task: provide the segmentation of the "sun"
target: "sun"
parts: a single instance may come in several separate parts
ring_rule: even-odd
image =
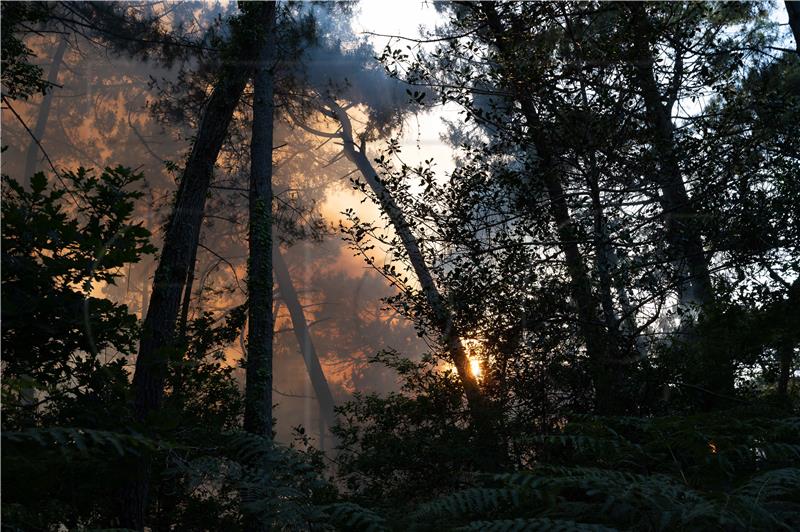
[[[470,370],[474,377],[479,378],[482,376],[482,368],[481,364],[479,360],[475,358],[470,358]]]

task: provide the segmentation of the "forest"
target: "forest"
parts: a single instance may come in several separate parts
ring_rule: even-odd
[[[800,2],[424,1],[2,1],[2,29],[2,531],[428,531],[800,530]]]

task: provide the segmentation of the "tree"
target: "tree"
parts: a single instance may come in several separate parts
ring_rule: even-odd
[[[312,341],[310,330],[295,288],[292,282],[288,267],[282,255],[275,234],[273,240],[273,255],[272,259],[275,276],[279,289],[279,293],[290,314],[294,334],[296,338],[308,372],[320,409],[320,416],[325,426],[329,428],[335,426],[335,403]]]
[[[246,399],[244,429],[267,438],[272,438],[272,342],[273,332],[272,299],[272,165],[274,100],[273,76],[276,60],[275,13],[276,7],[274,3],[264,3],[254,7],[257,11],[249,14],[255,19],[261,21],[263,25],[254,29],[260,36],[255,42],[259,49],[253,82],[254,89],[251,155],[249,242],[250,246],[248,276],[248,346]]]
[[[240,19],[233,21],[234,36],[226,52],[225,62],[205,109],[191,153],[185,165],[154,277],[152,294],[143,327],[133,384],[135,392],[135,410],[138,421],[145,421],[150,414],[158,410],[164,391],[164,382],[168,362],[176,348],[175,337],[181,297],[198,241],[205,202],[216,159],[227,132],[228,125],[251,74],[255,56],[253,43],[254,35],[249,23],[257,27],[265,20],[260,18],[250,21]],[[144,469],[131,496],[128,520],[138,528],[143,526],[147,496],[147,470]]]

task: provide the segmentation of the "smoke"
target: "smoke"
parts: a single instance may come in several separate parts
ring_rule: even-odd
[[[383,135],[396,128],[401,127],[406,115],[420,109],[421,104],[412,99],[411,86],[389,75],[376,57],[374,48],[366,38],[355,33],[348,17],[335,10],[323,9],[318,6],[312,6],[314,20],[317,26],[317,38],[313,45],[305,49],[295,65],[295,74],[313,93],[322,98],[331,97],[340,102],[363,109],[368,118],[367,130],[375,129],[376,134]]]
[[[393,374],[380,366],[369,364],[366,359],[387,346],[412,355],[424,350],[411,325],[383,308],[381,299],[393,293],[386,283],[345,248],[336,228],[342,211],[351,206],[364,209],[345,176],[354,169],[346,160],[335,161],[340,147],[289,127],[285,122],[276,122],[275,179],[276,209],[283,223],[284,254],[311,328],[312,337],[336,401],[343,402],[356,390],[384,392],[397,389]],[[141,170],[146,176],[146,195],[136,206],[136,216],[153,234],[155,246],[160,246],[162,224],[168,215],[181,166],[196,131],[193,117],[185,121],[158,120],[152,113],[152,104],[164,96],[152,82],[178,84],[194,63],[176,63],[170,67],[110,53],[80,37],[72,35],[65,55],[46,125],[41,141],[57,168],[73,169],[78,166],[99,168],[120,164]],[[246,187],[249,162],[249,107],[242,104],[231,130],[231,138],[218,162],[201,238],[190,317],[209,310],[219,315],[244,301],[246,276]],[[403,85],[385,75],[369,47],[349,33],[340,34],[347,21],[342,14],[315,7],[319,41],[294,64],[314,93],[331,94],[366,109],[376,127],[395,127],[410,104]],[[319,438],[317,404],[285,308],[277,313],[275,349],[275,380],[279,439],[289,441],[292,427],[303,424],[312,435]],[[97,288],[103,295],[123,304],[140,317],[146,312],[156,259],[150,257],[121,271],[116,284]],[[21,179],[30,140],[23,128],[4,112],[2,134],[4,173]],[[179,18],[184,21],[190,16],[201,27],[208,27],[221,12],[215,5],[193,4]],[[45,35],[30,42],[46,70],[59,42]],[[19,111],[29,126],[37,122],[41,99],[19,104]],[[242,348],[235,344],[227,349],[229,363],[238,364]],[[378,217],[374,208],[365,216]]]

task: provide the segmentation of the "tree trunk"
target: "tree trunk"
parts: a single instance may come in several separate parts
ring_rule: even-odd
[[[267,438],[272,439],[272,364],[273,318],[272,313],[273,295],[272,248],[272,161],[274,102],[273,70],[276,56],[275,15],[275,3],[269,1],[261,7],[266,13],[266,23],[256,31],[265,32],[258,53],[258,60],[253,77],[253,121],[252,125],[249,211],[248,332],[244,424],[245,430]]]
[[[445,348],[463,386],[468,406],[479,440],[479,444],[486,452],[484,465],[490,469],[498,467],[504,462],[503,451],[498,448],[498,443],[494,435],[495,425],[489,407],[482,393],[477,379],[472,373],[466,349],[454,324],[452,315],[445,303],[432,277],[416,238],[413,234],[403,212],[398,206],[391,194],[380,181],[365,152],[364,142],[359,148],[355,145],[351,122],[345,111],[332,100],[328,104],[341,126],[341,137],[345,154],[355,165],[379,201],[383,213],[387,216],[400,239],[419,282],[422,291],[433,313],[433,322],[441,337]]]
[[[280,294],[289,312],[297,341],[306,366],[311,383],[318,401],[321,424],[327,427],[333,427],[335,423],[334,400],[314,346],[309,328],[302,307],[291,279],[289,270],[284,260],[278,245],[274,245],[272,254],[275,277],[279,287]]]
[[[659,160],[659,170],[654,177],[661,191],[659,199],[665,219],[667,239],[679,268],[680,293],[683,305],[702,306],[712,302],[714,298],[707,259],[699,232],[693,224],[698,216],[691,204],[679,164],[670,109],[665,105],[655,77],[654,62],[647,36],[649,29],[647,25],[647,16],[642,5],[636,5],[635,17],[637,34],[634,39],[634,61],[636,76],[645,105],[646,119],[652,131],[653,145]]]
[[[621,390],[615,383],[621,374],[621,368],[611,360],[607,335],[598,312],[598,305],[592,292],[592,285],[578,245],[578,231],[569,211],[561,178],[562,172],[560,166],[545,137],[536,111],[527,95],[524,72],[517,72],[512,43],[508,42],[505,28],[493,3],[486,2],[477,4],[486,19],[491,41],[505,60],[502,66],[509,70],[510,78],[509,88],[515,101],[519,104],[529,131],[529,136],[536,153],[529,154],[538,160],[538,167],[548,195],[550,214],[556,226],[561,251],[564,255],[570,282],[570,294],[575,304],[579,330],[584,340],[595,390],[595,408],[599,413],[609,414],[616,413],[625,406],[617,399]]]
[[[53,97],[52,87],[45,95],[39,108],[36,124],[32,133],[34,138],[30,141],[27,151],[23,180],[29,179],[37,170],[38,159],[37,154],[43,141]],[[36,410],[36,392],[34,387],[24,386],[20,393],[20,401],[24,410],[31,415],[25,417],[32,423],[35,418]],[[62,37],[53,57],[47,80],[51,84],[56,84],[60,68],[67,45],[67,39]],[[27,374],[22,377],[29,377]]]
[[[791,368],[794,352],[794,345],[790,342],[783,342],[778,348],[777,352],[779,360],[779,370],[777,386],[777,394],[782,400],[786,401],[788,397],[788,386],[791,374]]]
[[[797,346],[798,331],[800,331],[800,289],[800,279],[796,279],[788,288],[788,297],[786,303],[784,317],[787,321],[785,328],[784,336],[778,345],[777,352],[779,359],[778,390],[778,396],[783,399],[788,406],[792,406],[789,400],[789,385],[792,373],[792,366],[794,359],[794,353]]]
[[[557,165],[544,142],[535,142],[540,162],[540,167],[548,196],[551,216],[556,225],[560,248],[564,255],[570,282],[570,294],[575,304],[578,321],[578,328],[585,342],[591,373],[595,388],[595,409],[598,413],[607,414],[619,413],[625,408],[618,399],[621,391],[617,382],[622,375],[622,368],[612,361],[607,333],[598,314],[598,306],[592,291],[592,284],[578,245],[578,232],[570,214]],[[529,109],[530,104],[524,101],[522,107],[528,124],[532,129],[537,127],[536,119]]]
[[[252,66],[257,56],[252,47],[246,45],[247,36],[234,35],[233,39],[241,42],[235,48],[242,50],[236,60],[224,65],[204,110],[192,150],[186,163],[154,277],[151,295],[143,326],[133,381],[134,403],[134,416],[140,422],[146,422],[149,415],[159,409],[163,398],[164,384],[169,358],[175,348],[176,325],[183,290],[199,238],[204,209],[215,162],[224,141],[231,118],[252,72]],[[125,526],[139,530],[143,529],[149,480],[149,465],[145,459],[139,466],[140,471],[132,481],[133,485],[127,487],[122,519]]]
[[[183,297],[181,305],[181,310],[178,328],[178,337],[181,345],[186,345],[188,333],[188,316],[191,302],[191,298],[196,266],[197,245],[192,252],[192,256],[189,262],[189,268],[183,292]]]
[[[44,136],[52,103],[53,91],[51,87],[44,97],[40,106],[36,124],[33,130],[33,135],[41,144]],[[68,43],[67,38],[62,38],[54,54],[47,78],[48,83],[57,85],[58,75]],[[26,179],[32,176],[37,170],[38,163],[39,159],[37,155],[40,148],[36,141],[32,140],[27,149],[24,178]]]
[[[697,224],[698,213],[693,209],[681,172],[670,108],[666,104],[657,83],[650,40],[652,32],[644,5],[634,3],[632,9],[633,26],[632,47],[635,76],[645,105],[645,118],[651,130],[653,148],[658,158],[658,170],[654,177],[661,192],[659,200],[663,212],[667,241],[673,259],[677,266],[679,303],[683,311],[693,316],[715,301],[710,275],[708,258],[705,253],[701,236]],[[718,356],[705,357],[691,362],[688,378],[710,392],[704,400],[708,408],[714,408],[719,397],[732,395],[734,388],[734,369],[732,359],[722,351]],[[691,325],[686,332],[687,343],[692,353],[695,334]]]

